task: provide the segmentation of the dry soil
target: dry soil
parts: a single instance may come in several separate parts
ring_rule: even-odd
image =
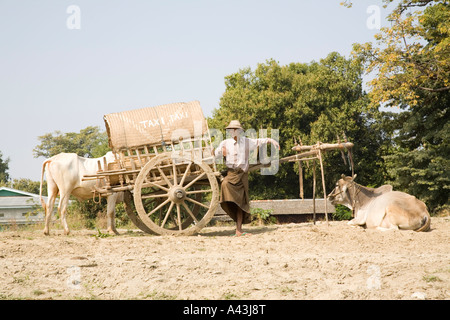
[[[197,236],[151,236],[138,231],[121,230],[122,235],[102,238],[97,231],[86,230],[74,231],[66,237],[61,230],[52,230],[51,236],[44,236],[41,231],[0,231],[0,299],[294,299],[450,299],[450,217],[433,217],[430,232],[364,230],[358,227],[352,227],[343,222],[320,223],[315,225],[307,223],[244,228],[251,236],[232,237],[233,227],[208,227]]]

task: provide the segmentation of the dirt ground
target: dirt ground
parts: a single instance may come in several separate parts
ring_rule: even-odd
[[[331,222],[330,225],[306,223],[244,228],[252,236],[232,237],[233,227],[208,227],[196,236],[183,237],[146,235],[141,232],[121,230],[123,235],[102,238],[98,232],[89,230],[75,231],[69,236],[64,236],[62,230],[51,230],[51,235],[46,237],[39,231],[0,231],[0,299],[262,299],[450,299],[450,217],[432,217],[431,232],[419,233],[411,231],[377,231],[348,226],[345,222]]]

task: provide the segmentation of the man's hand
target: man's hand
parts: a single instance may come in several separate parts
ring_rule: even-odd
[[[272,139],[270,139],[269,142],[275,146],[277,148],[279,149],[277,150],[280,150],[280,146],[278,142],[276,140]]]
[[[222,153],[225,158],[227,155],[226,147],[225,144],[222,148]]]

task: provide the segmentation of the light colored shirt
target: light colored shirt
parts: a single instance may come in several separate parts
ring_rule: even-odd
[[[222,149],[224,145],[226,148],[226,159],[225,163],[228,168],[235,169],[241,168],[245,172],[247,172],[249,168],[249,156],[252,164],[256,164],[257,160],[255,156],[251,156],[251,153],[257,149],[261,145],[269,142],[273,139],[269,138],[254,139],[241,136],[236,141],[232,138],[223,140],[215,150],[215,157],[223,157]]]

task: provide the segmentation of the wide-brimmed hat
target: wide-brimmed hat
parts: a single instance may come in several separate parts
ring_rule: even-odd
[[[227,129],[240,129],[244,130],[243,129],[239,121],[240,120],[232,120],[226,128]]]

